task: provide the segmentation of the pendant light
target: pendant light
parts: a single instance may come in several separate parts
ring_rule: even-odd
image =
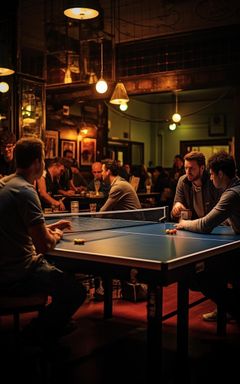
[[[120,105],[129,102],[129,98],[125,87],[123,83],[124,82],[119,81],[116,85],[111,98],[110,101],[111,104]]]
[[[64,15],[70,18],[82,20],[87,20],[95,18],[100,14],[101,8],[98,0],[69,0],[64,11]]]
[[[175,112],[172,116],[172,121],[175,123],[179,123],[181,120],[181,116],[178,112],[178,94],[179,90],[177,90],[175,91],[176,103]]]
[[[97,81],[96,86],[96,90],[97,92],[102,94],[106,92],[108,88],[108,86],[106,82],[103,77],[103,42],[101,39],[101,66],[100,79]]]

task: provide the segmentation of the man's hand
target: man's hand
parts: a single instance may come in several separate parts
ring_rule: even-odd
[[[47,229],[48,228],[54,231],[56,229],[58,229],[62,231],[66,229],[70,230],[72,229],[71,222],[68,220],[60,220],[55,223],[47,225]]]
[[[182,210],[186,209],[186,208],[182,203],[178,202],[176,203],[175,203],[172,209],[172,212],[171,213],[173,217],[180,217],[180,215]]]
[[[180,223],[174,224],[174,226],[177,230],[178,229],[184,229],[184,224],[185,224],[187,220],[184,220],[184,219],[179,222]]]

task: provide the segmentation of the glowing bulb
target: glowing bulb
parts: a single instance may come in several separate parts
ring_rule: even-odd
[[[181,115],[179,113],[175,113],[172,115],[172,119],[174,123],[177,123],[181,121]]]
[[[174,131],[175,130],[177,126],[176,123],[172,123],[170,124],[169,125],[169,130]]]
[[[96,83],[96,90],[97,92],[102,94],[106,92],[108,88],[108,86],[106,82],[103,78],[99,78],[101,79]]]
[[[127,103],[123,102],[122,102],[119,107],[121,111],[125,111],[129,108],[128,107]]]
[[[9,88],[9,87],[8,83],[4,82],[0,82],[0,91],[1,93],[5,93],[8,92]]]

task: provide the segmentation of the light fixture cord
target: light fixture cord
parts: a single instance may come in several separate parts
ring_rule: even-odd
[[[103,42],[101,39],[101,70],[100,77],[103,78]]]
[[[176,90],[176,113],[178,113],[178,93]]]

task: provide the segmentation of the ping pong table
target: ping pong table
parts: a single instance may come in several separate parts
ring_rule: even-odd
[[[159,373],[161,365],[163,306],[163,287],[173,283],[177,283],[177,338],[176,348],[179,361],[187,361],[188,355],[188,321],[189,299],[189,288],[186,282],[189,276],[193,276],[213,265],[220,268],[223,261],[229,256],[234,257],[240,247],[240,235],[235,235],[230,227],[224,226],[219,226],[210,234],[199,234],[179,230],[176,235],[166,234],[166,229],[173,228],[173,223],[148,223],[148,225],[139,225],[132,221],[132,226],[117,227],[117,220],[113,220],[111,227],[106,229],[101,224],[101,230],[97,230],[100,218],[82,218],[75,216],[70,218],[73,226],[73,232],[64,234],[63,238],[47,256],[51,260],[56,261],[71,267],[75,271],[100,274],[103,278],[105,286],[104,311],[105,317],[112,317],[112,278],[119,278],[123,280],[129,279],[131,268],[137,268],[139,280],[148,284],[147,314],[147,357],[152,371],[157,368]],[[81,234],[77,233],[87,220],[90,230],[84,230]],[[73,244],[76,237],[84,238],[85,242],[81,245]],[[56,220],[46,218],[51,222]]]

